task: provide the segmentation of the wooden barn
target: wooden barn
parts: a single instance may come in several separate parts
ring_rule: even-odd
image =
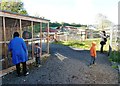
[[[13,13],[5,11],[0,11],[0,23],[1,21],[0,30],[1,28],[0,33],[0,61],[2,66],[1,70],[6,69],[14,65],[12,64],[11,59],[11,54],[12,53],[8,52],[8,44],[13,37],[13,33],[17,31],[18,32],[19,32],[21,38],[23,38],[26,43],[26,44],[28,48],[29,56],[29,60],[33,60],[34,56],[34,43],[36,43],[36,42],[40,44],[41,50],[41,56],[47,54],[49,54],[49,30],[48,30],[46,35],[46,39],[47,39],[45,43],[43,45],[43,35],[42,37],[43,30],[44,28],[48,28],[49,29],[49,21],[51,21],[43,18],[39,18],[31,16],[18,14],[17,13]]]

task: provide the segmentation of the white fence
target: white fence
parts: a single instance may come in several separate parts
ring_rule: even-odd
[[[119,31],[117,26],[114,26],[114,27],[109,30],[111,30],[110,33],[110,45],[112,48],[112,50],[120,50],[119,47],[120,47],[119,43],[120,45],[120,29]]]
[[[119,51],[120,53],[120,30],[118,26],[115,26],[111,28],[110,31],[110,42],[109,53],[110,55],[111,51]]]
[[[62,35],[58,35],[57,37],[59,42],[60,41],[70,41],[75,40],[73,41],[78,40],[76,41],[80,40],[78,41],[84,41],[86,39],[84,34],[82,35],[78,34],[80,35],[76,34],[71,34],[67,35],[69,34],[66,34]]]

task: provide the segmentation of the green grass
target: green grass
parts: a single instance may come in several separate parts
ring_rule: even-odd
[[[110,56],[109,60],[115,62],[120,63],[120,52],[118,51],[112,51],[110,55]]]
[[[119,66],[113,65],[112,68],[117,69],[118,67]]]
[[[93,41],[97,42],[96,43],[96,50],[99,51],[100,49],[100,39],[98,38],[96,39],[88,39],[84,41],[75,41],[77,40],[73,41],[62,41],[54,43],[56,44],[62,44],[66,46],[70,46],[74,48],[78,48],[82,49],[89,50]],[[108,51],[109,45],[107,42],[105,46],[104,45],[104,50],[107,51]]]

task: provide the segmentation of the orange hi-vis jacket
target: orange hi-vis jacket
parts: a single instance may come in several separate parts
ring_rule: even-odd
[[[92,57],[96,57],[96,43],[92,43],[92,47],[90,49],[90,54]]]

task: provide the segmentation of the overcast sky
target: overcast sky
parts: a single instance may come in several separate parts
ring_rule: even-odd
[[[119,0],[22,0],[24,4],[25,9],[28,11],[29,15],[34,16],[36,15],[43,16],[48,19],[52,21],[50,22],[56,22],[54,21],[61,22],[75,23],[86,24],[91,24],[95,23],[96,16],[98,13],[102,13],[103,15],[107,16],[109,20],[116,24],[118,23],[118,4]]]

